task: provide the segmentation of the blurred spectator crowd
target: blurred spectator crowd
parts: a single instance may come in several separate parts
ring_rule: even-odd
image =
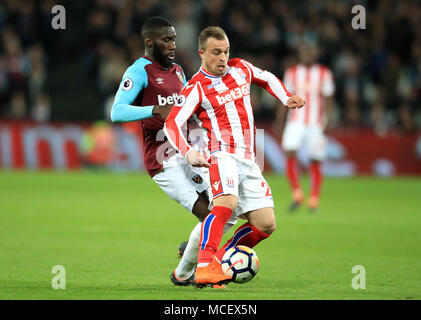
[[[46,121],[50,119],[51,108],[49,95],[47,91],[49,54],[53,53],[53,45],[51,25],[51,8],[54,4],[54,1],[39,2],[35,1],[10,1],[0,1],[0,117],[15,118],[31,118],[36,121]]]
[[[231,45],[231,55],[245,58],[260,67],[271,71],[282,79],[284,70],[297,62],[297,46],[302,42],[316,43],[320,50],[319,61],[333,69],[336,84],[334,126],[355,128],[372,127],[380,134],[393,130],[412,131],[421,128],[421,1],[413,0],[394,1],[390,0],[370,1],[331,0],[316,1],[270,0],[266,1],[252,0],[167,0],[73,0],[59,2],[66,8],[68,25],[65,31],[51,30],[51,9],[57,2],[51,1],[8,0],[0,3],[0,117],[31,118],[37,121],[55,120],[54,114],[59,116],[60,90],[66,91],[66,87],[50,92],[51,75],[58,71],[57,66],[52,63],[58,44],[64,48],[60,53],[61,61],[68,61],[74,72],[65,75],[71,83],[90,84],[90,94],[96,96],[104,108],[83,111],[96,113],[77,120],[106,118],[122,76],[127,67],[142,55],[143,50],[139,35],[142,24],[148,17],[157,15],[166,17],[174,24],[177,34],[177,59],[189,79],[201,65],[197,52],[197,37],[201,29],[209,25],[219,25],[227,31]],[[274,118],[276,103],[272,98],[257,90],[252,94],[257,120],[268,121]],[[366,8],[366,29],[354,30],[351,24],[352,17],[351,8],[358,3]],[[66,43],[58,40],[61,32],[76,39],[72,44],[78,50],[66,50]],[[81,98],[76,87],[72,85],[75,105]]]

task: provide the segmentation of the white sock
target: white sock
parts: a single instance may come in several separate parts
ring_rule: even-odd
[[[236,220],[233,224],[231,221],[228,221],[224,226],[223,231],[224,236],[236,223]]]
[[[194,267],[196,266],[198,258],[199,245],[201,233],[201,228],[202,224],[200,221],[194,228],[191,233],[186,247],[182,258],[179,263],[176,269],[175,268],[175,273],[178,278],[185,279],[189,278],[194,272]]]
[[[189,278],[194,272],[194,267],[196,266],[198,259],[199,244],[200,240],[202,223],[199,222],[194,228],[191,233],[186,247],[183,256],[176,269],[175,268],[175,273],[178,278],[185,279]],[[224,234],[229,231],[235,223],[234,224],[228,223],[224,226],[223,233]]]

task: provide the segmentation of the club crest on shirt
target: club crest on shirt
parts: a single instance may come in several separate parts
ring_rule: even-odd
[[[198,174],[196,174],[196,175],[192,177],[193,182],[198,183],[196,184],[201,184],[203,181],[202,177]]]
[[[184,79],[181,71],[177,70],[176,69],[176,73],[178,77],[182,84],[184,84]]]
[[[133,86],[133,81],[129,78],[125,78],[127,79],[123,80],[121,88],[126,91],[130,90]]]
[[[234,179],[230,177],[227,177],[227,186],[231,188],[235,187],[234,186]]]

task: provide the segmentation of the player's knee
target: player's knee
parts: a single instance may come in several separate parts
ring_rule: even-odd
[[[294,150],[289,150],[285,152],[286,156],[289,157],[296,157],[296,151]]]
[[[230,208],[231,211],[234,211],[237,207],[237,201],[235,198],[234,200],[230,200],[226,206],[229,208]]]
[[[210,211],[208,208],[209,204],[209,200],[206,194],[207,193],[202,193],[198,195],[198,198],[193,207],[192,212],[199,220],[199,221],[203,221]]]
[[[232,200],[232,199],[228,201],[225,206],[229,208],[232,212],[237,208],[237,201],[236,199]]]
[[[237,197],[232,195],[224,195],[214,199],[214,203],[213,201],[214,206],[221,206],[229,208],[232,212],[233,211],[237,208]]]
[[[275,216],[273,210],[274,209],[264,208],[266,209],[259,210],[255,212],[254,212],[248,216],[249,220],[249,222],[262,232],[268,235],[272,234],[275,231],[276,227],[276,223]]]
[[[267,221],[264,223],[258,224],[260,225],[256,227],[260,230],[260,231],[268,235],[270,235],[275,231],[276,227],[276,223],[273,219],[273,221]]]

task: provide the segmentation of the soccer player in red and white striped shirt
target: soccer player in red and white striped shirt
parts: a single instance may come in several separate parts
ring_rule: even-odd
[[[302,98],[290,94],[279,79],[269,72],[260,69],[245,60],[236,58],[229,60],[229,41],[224,31],[218,27],[207,27],[199,34],[199,52],[203,63],[199,70],[181,91],[178,102],[174,106],[165,123],[164,130],[170,143],[184,155],[192,166],[209,168],[213,199],[213,208],[202,224],[197,269],[195,275],[195,283],[200,286],[230,282],[230,277],[223,274],[220,265],[220,260],[227,248],[241,244],[252,247],[270,235],[275,230],[275,220],[272,195],[268,185],[255,161],[255,127],[250,95],[251,84],[255,84],[265,89],[289,108],[301,108],[305,103]],[[208,148],[206,156],[192,148],[184,136],[182,127],[191,116],[196,116],[207,133],[206,144]],[[240,215],[249,221],[242,225],[228,242],[218,250],[224,225],[234,213]]]
[[[303,146],[307,149],[311,162],[309,166],[310,186],[309,209],[314,212],[318,209],[320,192],[322,181],[321,162],[325,159],[326,149],[326,140],[324,132],[327,126],[327,122],[333,106],[333,96],[335,88],[332,73],[330,69],[320,64],[316,63],[317,53],[317,49],[316,45],[302,44],[299,48],[300,63],[287,69],[284,76],[284,83],[289,91],[301,96],[306,100],[306,108],[299,110],[291,110],[287,116],[287,121],[283,135],[282,145],[287,157],[286,172],[286,176],[289,181],[292,192],[293,200],[289,210],[293,211],[299,207],[304,201],[304,197],[299,180],[299,174],[296,154],[298,149]]]

